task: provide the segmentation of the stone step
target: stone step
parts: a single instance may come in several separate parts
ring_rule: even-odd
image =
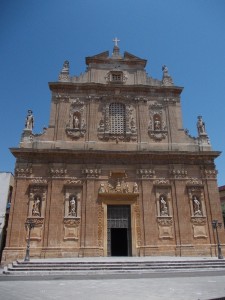
[[[108,273],[116,273],[142,272],[171,271],[200,270],[208,269],[213,270],[225,270],[225,260],[201,260],[173,261],[106,261],[60,261],[36,260],[34,261],[25,262],[23,261],[16,261],[4,268],[3,274],[18,275],[39,275],[43,273],[46,274],[67,274]]]

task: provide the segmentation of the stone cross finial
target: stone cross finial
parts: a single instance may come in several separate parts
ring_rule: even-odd
[[[114,46],[118,47],[118,42],[120,42],[119,38],[118,40],[117,38],[117,37],[113,39],[113,42],[116,44]]]

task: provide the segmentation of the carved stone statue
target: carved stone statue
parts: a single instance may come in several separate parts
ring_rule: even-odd
[[[39,197],[37,197],[34,201],[32,211],[32,216],[39,216],[41,215],[40,210],[41,201]]]
[[[69,202],[69,216],[76,216],[77,213],[76,208],[76,201],[75,197],[72,197]]]
[[[168,76],[168,69],[166,65],[163,65],[162,67],[163,75],[166,76],[164,75]]]
[[[128,183],[125,183],[124,190],[123,188],[124,193],[129,193],[129,187]]]
[[[28,110],[28,114],[26,118],[25,125],[25,129],[29,130],[33,131],[32,130],[34,126],[34,118],[32,112],[32,110]]]
[[[202,116],[198,116],[198,120],[197,125],[198,133],[199,135],[204,134],[206,133],[205,128],[205,123],[203,121]]]
[[[161,124],[160,120],[156,119],[155,121],[154,119],[154,130],[160,130],[161,128]]]
[[[118,178],[117,183],[115,189],[116,192],[121,192],[122,191],[121,184]]]
[[[101,183],[99,189],[99,193],[105,193],[106,192],[105,188],[104,183]]]
[[[201,216],[202,214],[200,201],[198,200],[196,196],[193,196],[193,203],[194,215]]]
[[[62,71],[64,73],[69,73],[69,61],[64,61]]]
[[[160,215],[163,216],[168,216],[168,210],[167,203],[163,196],[160,196]]]
[[[79,121],[78,117],[75,115],[74,114],[73,121],[73,128],[78,129],[79,129],[80,122]]]
[[[138,193],[138,186],[136,182],[135,182],[133,186],[133,193]]]

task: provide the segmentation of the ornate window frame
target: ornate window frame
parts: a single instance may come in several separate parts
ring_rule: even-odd
[[[101,140],[107,141],[111,140],[122,141],[136,141],[137,139],[136,117],[136,116],[133,112],[134,109],[130,104],[115,98],[114,99],[107,101],[107,102],[104,106],[102,112],[103,114],[98,127],[98,138]],[[124,133],[115,133],[111,132],[110,123],[110,105],[112,105],[113,104],[124,105],[125,110],[124,113]]]

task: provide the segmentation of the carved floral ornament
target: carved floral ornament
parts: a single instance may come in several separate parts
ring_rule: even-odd
[[[158,103],[155,103],[151,105],[150,104],[149,109],[150,119],[148,127],[148,133],[150,137],[156,141],[160,141],[163,139],[165,139],[168,134],[167,126],[166,125],[165,118],[162,105]]]
[[[84,101],[83,101],[78,98],[74,99],[70,99],[70,106],[68,122],[66,126],[66,132],[68,136],[72,138],[77,139],[84,136],[86,132],[86,121],[85,123],[86,115],[85,105]]]

